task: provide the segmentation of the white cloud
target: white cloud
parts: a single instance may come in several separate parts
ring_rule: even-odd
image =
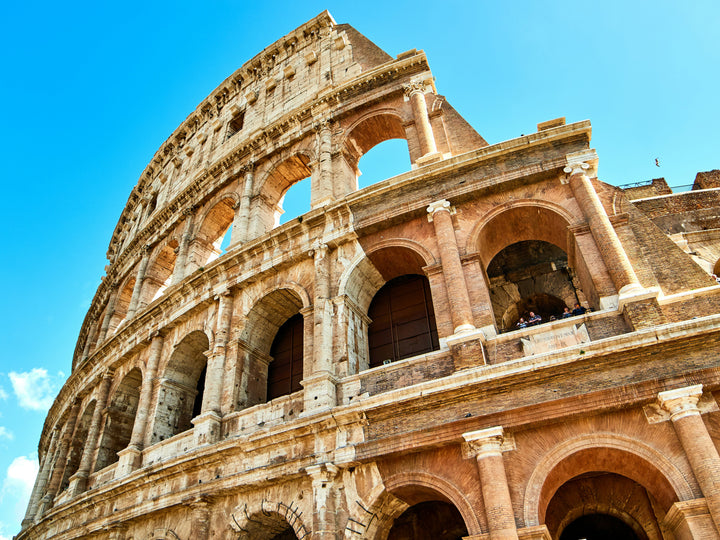
[[[38,470],[37,457],[34,455],[16,457],[8,467],[0,492],[0,504],[6,508],[13,508],[13,512],[16,523],[15,527],[19,530],[21,522],[24,516],[30,497]],[[4,534],[8,528],[6,522],[0,525],[0,540],[3,540]]]
[[[6,428],[4,426],[0,426],[0,439],[5,438],[9,440],[13,440],[14,438],[14,434]]]
[[[13,390],[18,399],[20,406],[26,409],[40,411],[47,411],[50,407],[64,379],[64,374],[60,373],[56,376],[49,375],[45,369],[41,368],[33,368],[31,371],[22,373],[10,372],[9,377],[13,386]]]
[[[0,386],[0,400],[4,400],[8,398],[9,397],[7,393],[4,389],[4,388]],[[2,538],[0,538],[0,540],[2,540]]]

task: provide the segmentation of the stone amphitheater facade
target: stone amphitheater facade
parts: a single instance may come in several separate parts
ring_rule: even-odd
[[[110,242],[106,272],[82,326],[69,377],[49,412],[39,445],[40,469],[18,540],[36,538],[159,539],[559,539],[603,537],[672,540],[720,538],[720,411],[720,286],[713,277],[720,254],[720,172],[699,173],[692,191],[673,194],[662,179],[623,189],[599,181],[590,123],[554,120],[538,125],[538,132],[490,146],[436,91],[425,53],[413,49],[392,58],[348,24],[337,24],[326,11],[273,44],[236,71],[196,108],[159,149],[132,191]],[[358,159],[378,143],[395,138],[407,141],[411,170],[358,191]],[[300,217],[275,226],[288,187],[310,176],[312,208]],[[562,318],[563,308],[578,303],[587,311]],[[543,324],[517,325],[533,311]],[[228,229],[229,247],[220,248]]]

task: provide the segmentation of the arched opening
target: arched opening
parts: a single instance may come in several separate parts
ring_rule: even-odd
[[[128,279],[122,287],[119,292],[116,299],[113,312],[108,329],[108,336],[116,332],[122,325],[125,320],[130,305],[135,284],[135,277],[133,276]]]
[[[395,519],[386,540],[459,540],[468,535],[467,528],[460,513],[455,506],[448,502],[440,500],[432,500],[418,503],[408,508],[399,516]]]
[[[310,209],[310,187],[308,178],[312,175],[309,156],[302,154],[296,154],[286,159],[273,168],[266,178],[262,185],[255,189],[255,194],[251,202],[251,218],[249,238],[254,238],[272,229],[278,225],[306,212]],[[300,181],[302,185],[288,194],[289,189]],[[287,206],[288,212],[284,210],[283,205]]]
[[[215,204],[205,217],[190,246],[188,262],[190,271],[203,267],[219,257],[222,253],[222,247],[225,237],[229,235],[235,212],[234,208],[235,200],[231,197],[226,197]]]
[[[139,309],[148,305],[154,300],[162,296],[165,290],[170,284],[176,261],[176,251],[178,244],[177,240],[171,240],[165,245],[159,248],[155,256],[148,266],[143,284],[143,289]]]
[[[617,540],[642,540],[626,523],[621,520],[612,516],[605,514],[590,514],[582,516],[574,521],[564,529],[559,540],[604,540],[608,539]]]
[[[203,331],[193,331],[184,338],[172,353],[163,376],[159,382],[158,400],[151,442],[153,444],[188,430],[192,428],[192,419],[200,412],[204,387],[204,374],[207,362],[206,353],[209,348],[209,340]]]
[[[530,202],[521,202],[516,205],[495,214],[478,232],[473,243],[485,267],[496,326],[499,331],[514,329],[519,317],[525,318],[531,311],[540,312],[543,322],[562,316],[564,306],[572,308],[576,302],[588,307],[588,297],[598,299],[582,253],[575,243],[569,245],[568,220],[557,210]]]
[[[271,361],[268,367],[267,396],[268,401],[280,396],[287,395],[302,389],[300,382],[303,377],[303,316],[298,313],[288,319],[279,329],[273,341],[270,351]]]
[[[392,168],[406,167],[401,172],[409,170],[409,152],[402,118],[393,112],[384,111],[369,116],[363,119],[351,128],[345,140],[342,155],[344,162],[344,167],[350,175],[353,170],[357,181],[355,183],[365,187],[381,179],[387,178],[393,175],[383,173],[383,164],[374,173],[369,165],[376,160],[381,161],[383,156],[389,159],[388,165],[396,163]],[[402,141],[394,142],[378,150],[377,155],[363,162],[366,178],[358,182],[362,175],[359,165],[361,158],[378,145],[392,139],[402,139]],[[407,156],[406,161],[401,158],[402,153]]]
[[[301,537],[308,534],[300,519],[291,514],[286,517],[273,510],[271,511],[264,509],[260,512],[249,515],[240,515],[239,519],[241,519],[239,539],[244,540],[297,540],[298,536],[294,528],[300,529]],[[235,523],[238,523],[238,517],[233,516]],[[293,522],[295,528],[289,523]]]
[[[621,475],[603,472],[591,472],[575,477],[561,486],[550,501],[546,514],[545,523],[552,536],[561,540],[590,540],[611,538],[621,540],[648,540],[662,537],[657,514],[657,503],[646,489],[636,482]]]
[[[142,374],[138,368],[134,368],[124,377],[110,400],[99,446],[94,470],[98,471],[118,461],[118,452],[126,448],[129,444],[137,410],[142,382]]]
[[[294,183],[284,192],[279,201],[276,209],[275,220],[275,226],[285,223],[297,217],[306,213],[310,210],[311,188],[311,177],[308,176]]]
[[[591,514],[604,514],[619,519],[632,529],[637,538],[644,540],[663,538],[660,527],[670,509],[678,500],[692,498],[692,491],[682,480],[682,473],[674,468],[660,455],[640,445],[632,450],[617,447],[621,445],[634,444],[621,438],[608,439],[609,446],[583,447],[566,455],[565,447],[573,448],[578,442],[560,446],[549,455],[559,452],[558,459],[538,467],[547,471],[541,484],[534,480],[530,485],[535,487],[526,493],[526,518],[546,525],[552,538],[560,538],[560,534],[572,523],[580,517]],[[537,519],[531,516],[536,507]]]
[[[375,295],[369,307],[368,314],[371,322],[368,328],[369,358],[369,367],[374,367],[439,349],[439,344],[429,283],[425,276],[413,274],[396,277],[387,282]]]
[[[411,166],[407,142],[404,138],[399,139],[390,139],[379,143],[367,151],[360,158],[358,165],[358,187],[361,189],[388,178],[401,174],[410,170]]]
[[[241,334],[245,356],[245,364],[253,375],[249,380],[247,389],[243,389],[247,396],[247,406],[265,401],[297,391],[302,372],[304,350],[303,335],[304,320],[300,310],[303,306],[303,302],[298,293],[291,289],[281,288],[268,293],[256,303],[247,315],[245,326]],[[277,359],[279,364],[271,366]]]
[[[542,240],[524,240],[507,246],[494,256],[487,268],[487,274],[490,285],[490,294],[497,327],[502,331],[514,329],[520,316],[528,320],[530,312],[537,314],[546,322],[555,318],[561,318],[565,307],[571,307],[580,300],[568,266],[568,256],[560,247]]]
[[[87,438],[92,418],[96,404],[94,400],[87,405],[82,415],[76,424],[72,440],[72,443],[67,455],[67,459],[60,490],[61,491],[67,488],[69,484],[71,476],[77,472],[80,466],[83,452],[87,442]]]

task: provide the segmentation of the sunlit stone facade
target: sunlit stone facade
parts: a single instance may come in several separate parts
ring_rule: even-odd
[[[699,174],[692,192],[673,194],[662,180],[621,189],[599,181],[589,122],[554,120],[538,125],[538,132],[490,146],[437,92],[425,53],[413,49],[392,58],[349,25],[337,24],[326,11],[265,49],[228,78],[192,112],[159,149],[131,193],[108,248],[109,266],[81,329],[70,376],[50,410],[39,445],[40,470],[19,538],[176,539],[568,539],[606,528],[613,538],[663,539],[720,538],[720,414],[716,400],[720,389],[720,287],[712,276],[720,255],[720,184],[717,171]],[[358,191],[359,158],[388,138],[406,140],[411,170]],[[310,211],[277,227],[286,190],[308,176],[311,180]],[[525,325],[534,313],[542,322]]]

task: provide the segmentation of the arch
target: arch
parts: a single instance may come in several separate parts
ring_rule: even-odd
[[[233,193],[225,193],[213,204],[208,206],[206,211],[199,221],[200,225],[195,232],[194,237],[191,243],[189,256],[190,272],[197,268],[202,267],[216,259],[222,254],[221,247],[224,236],[228,233],[234,219],[237,202],[237,195]]]
[[[357,177],[359,173],[358,166],[360,158],[377,145],[387,140],[394,139],[402,139],[407,141],[407,135],[403,126],[410,118],[405,118],[395,108],[382,108],[366,113],[354,121],[345,131],[345,135],[340,143],[345,158],[350,168],[355,171]]]
[[[451,503],[460,513],[470,535],[482,533],[480,525],[474,512],[472,505],[463,492],[450,482],[440,477],[421,471],[396,473],[384,480],[385,491],[409,506],[429,500],[439,500]],[[396,507],[395,513],[387,517],[391,520],[396,519],[406,508]],[[380,495],[374,502],[381,500]]]
[[[107,334],[111,335],[116,332],[122,325],[126,318],[131,301],[136,279],[134,274],[127,277],[124,283],[118,290],[119,291],[116,298]]]
[[[629,538],[635,540],[658,540],[662,538],[659,522],[662,513],[653,503],[646,490],[637,483],[623,476],[611,473],[588,473],[571,479],[562,485],[549,502],[544,522],[553,538],[568,538],[566,529],[570,526],[571,530],[579,525],[581,530],[591,537],[608,525],[619,533],[618,536],[607,534],[601,536],[605,538]],[[575,535],[568,537],[574,540],[580,536]],[[584,516],[589,518],[583,527]]]
[[[368,316],[371,321],[368,330],[369,367],[376,367],[386,363],[423,354],[439,349],[439,342],[429,281],[424,275],[406,274],[391,279],[376,293],[368,309]]]
[[[475,249],[480,255],[486,269],[493,257],[508,245],[525,240],[541,240],[555,245],[567,253],[569,248],[567,242],[567,228],[579,222],[563,207],[546,201],[532,200],[519,200],[506,203],[494,209],[486,215],[473,228],[468,238],[468,247]]]
[[[377,292],[388,280],[403,274],[423,274],[423,268],[435,262],[434,258],[430,252],[420,244],[411,240],[394,238],[382,241],[359,254],[342,274],[339,281],[339,295],[349,297],[362,311],[366,313],[372,299]]]
[[[246,321],[240,337],[253,349],[258,351],[265,355],[269,354],[272,342],[279,328],[285,321],[305,307],[309,307],[310,303],[309,296],[303,287],[296,283],[290,282],[285,282],[269,290],[264,291],[253,303],[252,307],[246,315]]]
[[[130,441],[138,406],[143,375],[138,367],[134,367],[123,377],[108,401],[107,414],[98,449],[94,471],[98,471],[118,461],[118,452],[126,448]]]
[[[96,400],[92,399],[85,407],[82,414],[79,418],[75,427],[72,438],[72,442],[67,454],[66,462],[60,487],[60,492],[68,487],[71,476],[77,472],[80,466],[82,457],[85,447],[92,419],[96,405]]]
[[[562,442],[545,454],[533,471],[528,481],[524,499],[524,518],[527,526],[539,525],[543,520],[547,505],[552,496],[559,487],[568,480],[586,472],[597,471],[598,463],[602,463],[602,470],[622,475],[633,480],[649,491],[666,509],[677,499],[683,501],[695,498],[693,487],[685,480],[692,477],[691,471],[681,471],[660,452],[641,442],[626,436],[612,433],[593,433],[579,436]],[[601,462],[597,459],[600,454],[605,454]],[[644,474],[648,475],[644,478],[639,478]]]
[[[269,164],[266,172],[255,186],[251,206],[252,219],[250,237],[254,237],[264,233],[278,225],[280,216],[283,212],[282,203],[285,195],[290,187],[302,180],[312,176],[313,153],[305,149],[300,149],[289,155],[275,160]]]
[[[303,378],[304,354],[304,322],[301,313],[296,313],[282,324],[275,336],[270,351],[271,361],[268,367],[267,386],[267,401],[302,390],[301,382]]]
[[[186,335],[177,345],[171,354],[159,383],[155,418],[152,432],[151,445],[192,428],[191,419],[198,414],[204,389],[204,377],[207,361],[206,353],[209,349],[209,338],[202,330],[195,330]]]
[[[572,274],[568,264],[568,255],[559,247],[543,240],[524,240],[509,245],[496,254],[490,262],[486,270],[496,327],[502,331],[515,328],[518,317],[524,317],[526,321],[532,312],[541,316],[544,323],[552,317],[561,318],[564,308],[573,306],[576,302],[580,302],[581,293],[576,289]]]
[[[230,526],[238,535],[238,540],[273,540],[277,538],[286,539],[282,535],[290,530],[294,533],[295,537],[299,539],[307,538],[310,533],[303,521],[302,514],[296,506],[283,504],[280,500],[276,502],[262,498],[259,503],[256,501],[236,507],[230,514]]]
[[[170,284],[175,266],[177,255],[178,241],[174,239],[170,239],[163,245],[156,249],[153,257],[148,265],[143,283],[143,288],[141,297],[139,307],[145,307],[161,296],[165,290]]]

